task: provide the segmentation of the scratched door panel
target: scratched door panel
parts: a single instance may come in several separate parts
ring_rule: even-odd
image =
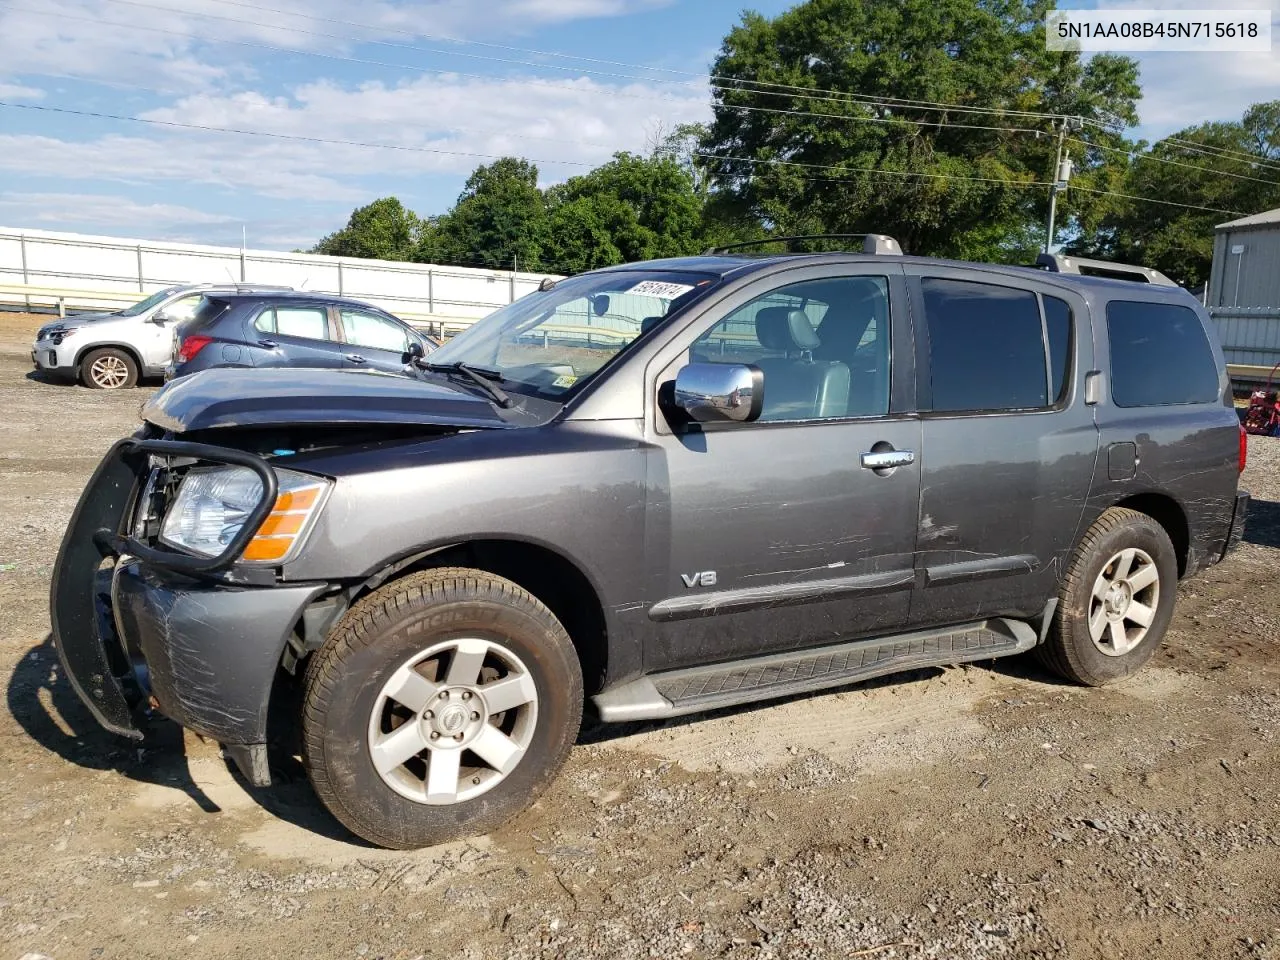
[[[655,435],[650,452],[651,507],[648,544],[655,573],[655,601],[647,610],[656,635],[645,654],[651,670],[787,650],[892,632],[906,624],[912,584],[920,425],[896,378],[899,358],[912,356],[900,275],[879,264],[815,273],[789,283],[782,282],[708,320],[688,347],[693,362],[748,363],[763,372],[764,396],[760,422]],[[901,466],[873,470],[861,464],[864,453],[896,451],[908,461]],[[817,399],[809,385],[816,380],[833,385]]]
[[[1035,617],[1056,593],[1058,580],[1076,540],[1097,457],[1098,435],[1092,407],[1085,403],[1084,377],[1094,361],[1088,310],[1083,301],[1055,286],[1042,289],[1035,282],[973,283],[973,275],[931,266],[916,269],[925,276],[912,281],[912,310],[922,334],[917,366],[921,372],[922,440],[921,494],[916,545],[918,576],[909,622],[916,629],[994,616]],[[1038,349],[1039,375],[1025,354]]]
[[[896,468],[887,476],[860,467],[859,456],[879,442],[913,452],[918,446],[920,423],[912,418],[861,423],[847,422],[765,426],[672,438],[653,454],[671,492],[667,519],[670,575],[665,603],[650,609],[658,634],[649,654],[652,668],[670,667],[787,650],[890,632],[906,624],[913,573],[913,522],[920,484],[916,464]],[[686,586],[684,577],[715,570],[715,586]]]

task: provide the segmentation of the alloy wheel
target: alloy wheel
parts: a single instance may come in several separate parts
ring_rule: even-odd
[[[402,664],[383,685],[372,709],[368,732],[368,747],[374,768],[385,783],[402,796],[419,803],[443,806],[469,800],[497,786],[516,768],[530,745],[537,722],[538,692],[528,668],[512,651],[494,641],[466,636],[433,645]]]
[[[94,360],[90,367],[89,376],[97,386],[103,389],[116,389],[125,385],[129,378],[129,371],[126,362],[118,357],[111,355],[104,355]]]
[[[1128,548],[1115,554],[1104,566],[1094,583],[1089,603],[1088,622],[1090,636],[1096,648],[1105,655],[1114,657],[1123,656],[1139,645],[1146,637],[1156,614],[1160,597],[1159,571],[1152,557],[1142,549]]]

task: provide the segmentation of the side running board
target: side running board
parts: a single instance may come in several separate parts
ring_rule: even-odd
[[[1037,644],[1037,630],[1024,622],[1001,617],[966,625],[907,634],[880,640],[865,640],[649,675],[608,689],[592,698],[602,720],[610,722],[665,718],[739,704],[809,692],[912,669],[988,659],[1024,652]]]

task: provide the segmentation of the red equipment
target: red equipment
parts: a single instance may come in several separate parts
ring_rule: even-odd
[[[1264,387],[1253,392],[1243,422],[1245,431],[1251,435],[1272,436],[1280,436],[1280,394],[1272,388],[1275,376],[1280,367],[1280,363],[1273,367]]]

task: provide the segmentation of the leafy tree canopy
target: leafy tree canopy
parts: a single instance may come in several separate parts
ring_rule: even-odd
[[[1129,195],[1171,201],[1167,203],[1124,201],[1103,217],[1096,233],[1082,235],[1072,247],[1078,252],[1155,267],[1186,286],[1195,287],[1209,279],[1215,224],[1280,206],[1280,166],[1265,163],[1280,161],[1280,100],[1252,105],[1239,121],[1205,123],[1182,130],[1155,143],[1150,149],[1139,154],[1128,170],[1120,191]],[[1214,210],[1180,208],[1177,203],[1188,203]]]
[[[345,227],[325,237],[317,243],[312,252],[331,255],[392,260],[406,260],[411,258],[420,241],[424,223],[395,197],[385,197],[353,211]]]

